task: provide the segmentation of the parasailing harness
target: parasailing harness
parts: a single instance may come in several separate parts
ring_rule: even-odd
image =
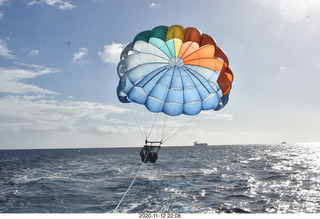
[[[142,162],[146,163],[150,161],[150,163],[154,163],[157,161],[158,157],[158,153],[161,147],[162,141],[148,141],[146,138],[145,143],[145,144],[143,147],[140,152],[141,160]]]

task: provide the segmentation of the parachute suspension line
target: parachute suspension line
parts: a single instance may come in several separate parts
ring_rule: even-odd
[[[165,129],[167,117],[166,118],[166,113],[165,115],[162,111],[159,115],[157,127],[157,138],[160,139],[161,143],[163,139],[163,134]]]
[[[158,116],[158,114],[157,112],[154,118],[151,126],[149,130],[149,132],[146,139],[149,139],[151,133],[153,129],[153,128]]]
[[[203,116],[199,117],[198,115],[198,117],[194,117],[194,118],[190,120],[184,125],[179,129],[174,132],[170,133],[170,135],[167,135],[169,136],[162,141],[165,142],[171,138],[175,135],[179,133],[185,129],[189,127],[190,127],[190,125],[197,121],[201,120]]]
[[[193,124],[200,120],[204,117],[206,116],[204,115],[199,115],[198,113],[198,116],[193,116],[193,118],[187,121],[185,125],[181,126],[181,128],[180,128],[175,131],[171,133],[169,133],[168,137],[163,140],[163,142],[165,142],[177,134],[184,130],[188,128]],[[174,128],[175,127],[171,128],[174,129]]]
[[[163,141],[165,137],[165,129],[168,115],[167,117],[166,113],[164,116],[164,121],[162,125],[161,142],[162,141]]]
[[[144,139],[145,137],[146,139],[146,134],[144,130],[143,132],[143,128],[142,126],[143,124],[141,118],[143,117],[139,115],[140,111],[136,108],[139,108],[135,105],[137,104],[128,104],[133,107],[130,107],[131,109],[131,113],[133,118],[134,118],[135,122],[138,126],[140,133]],[[138,114],[138,115],[135,114],[134,111],[139,113]],[[132,109],[134,106],[135,108],[135,110]]]
[[[163,125],[166,126],[164,129],[162,140],[166,139],[167,137],[168,136],[169,136],[176,127],[177,125],[177,121],[179,117],[179,116],[177,117],[172,117],[172,119],[168,120],[166,124]],[[166,118],[170,116],[166,115]]]
[[[113,214],[117,213],[117,211],[120,205],[131,188],[137,177],[140,172],[145,161],[147,157],[148,156],[146,156],[144,161],[142,163],[138,171],[135,176],[130,185],[124,194],[122,198],[116,207],[113,212]]]

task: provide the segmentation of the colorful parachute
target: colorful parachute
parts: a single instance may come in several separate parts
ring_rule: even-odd
[[[229,67],[228,59],[224,52],[217,46],[215,40],[207,34],[202,34],[198,29],[191,27],[186,28],[179,25],[168,26],[159,26],[147,31],[144,31],[138,34],[131,43],[126,46],[121,55],[118,67],[118,73],[120,80],[117,90],[118,99],[124,103],[133,102],[144,105],[150,112],[162,112],[168,115],[173,116],[182,114],[191,115],[195,115],[199,113],[203,110],[220,110],[227,104],[233,79],[233,74]]]

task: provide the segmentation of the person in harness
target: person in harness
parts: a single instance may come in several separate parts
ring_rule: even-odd
[[[155,163],[157,161],[158,157],[158,152],[160,149],[162,142],[160,141],[151,141],[145,140],[145,144],[143,148],[141,149],[140,154],[141,157],[141,161],[146,163],[150,161],[150,163]],[[156,146],[152,145],[153,143],[157,143],[160,144]],[[147,144],[150,143],[149,145]],[[156,150],[157,148],[157,152]]]

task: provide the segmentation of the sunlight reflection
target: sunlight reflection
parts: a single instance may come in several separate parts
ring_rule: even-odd
[[[306,16],[307,12],[307,8],[306,4],[304,0],[285,0],[281,2],[280,9],[281,16],[287,21],[290,22],[296,22],[301,20]]]

